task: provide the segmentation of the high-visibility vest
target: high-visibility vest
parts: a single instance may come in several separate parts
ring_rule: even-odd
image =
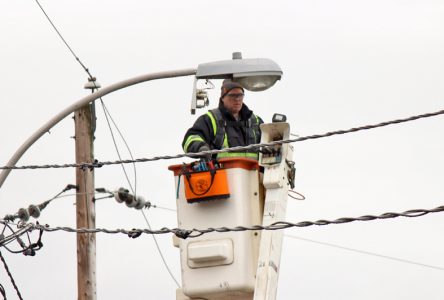
[[[232,145],[229,144],[229,138],[226,133],[226,126],[235,126],[244,127],[247,141],[247,145],[259,143],[260,142],[259,117],[253,114],[248,120],[244,121],[237,121],[225,120],[222,115],[221,111],[218,109],[214,109],[207,112],[208,117],[210,118],[214,134],[214,138],[212,142],[212,146],[216,149],[221,149],[228,148]],[[229,152],[219,153],[216,158],[233,157],[245,157],[249,158],[258,159],[258,151],[247,151],[245,152]]]

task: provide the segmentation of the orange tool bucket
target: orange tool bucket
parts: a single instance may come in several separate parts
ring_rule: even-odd
[[[189,203],[219,199],[229,198],[230,195],[228,186],[226,170],[224,169],[214,169],[206,171],[200,171],[184,172],[182,175],[184,179],[183,181],[185,186],[185,194],[186,198]]]
[[[175,173],[173,174],[178,177],[178,180],[176,188],[177,193],[176,198],[179,199],[179,189],[182,184],[184,187],[185,197],[188,203],[192,203],[220,199],[225,199],[230,197],[230,192],[227,174],[228,170],[233,169],[258,170],[259,166],[257,160],[255,160],[244,158],[225,158],[217,161],[214,169],[214,165],[206,170],[205,171],[192,169],[194,165],[200,163],[196,161],[189,164],[173,165],[167,168]]]

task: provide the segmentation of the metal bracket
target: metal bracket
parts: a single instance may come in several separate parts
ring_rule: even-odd
[[[295,172],[296,174],[295,162],[290,160],[286,159],[286,162],[289,168],[287,174],[288,182],[292,190],[295,186]]]

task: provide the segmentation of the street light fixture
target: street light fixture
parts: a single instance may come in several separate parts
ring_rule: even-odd
[[[221,79],[230,78],[239,83],[246,89],[250,91],[262,91],[267,89],[274,85],[277,80],[280,80],[283,73],[280,67],[273,61],[269,59],[260,58],[254,59],[242,59],[242,56],[240,52],[234,52],[232,60],[219,61],[201,64],[197,67],[196,78],[199,79]]]
[[[197,89],[197,80],[202,79],[225,79],[229,78],[240,84],[246,89],[250,91],[262,91],[267,89],[274,85],[276,81],[281,79],[283,73],[280,67],[272,60],[263,58],[249,59],[242,59],[242,56],[240,52],[234,52],[231,60],[227,60],[200,64],[197,69],[195,77],[191,107],[191,114],[195,113],[196,108],[200,108],[205,107],[208,103],[206,94],[203,90]]]

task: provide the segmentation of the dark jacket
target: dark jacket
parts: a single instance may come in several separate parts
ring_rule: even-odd
[[[263,123],[262,119],[254,115],[252,111],[244,103],[239,114],[240,116],[240,120],[236,121],[232,114],[227,111],[227,110],[220,101],[218,109],[220,110],[223,119],[226,120],[225,131],[228,142],[228,147],[244,146],[254,143],[260,143],[260,133],[259,124]],[[191,128],[186,133],[183,140],[182,145],[185,152],[199,152],[199,148],[205,144],[209,146],[212,149],[220,149],[226,147],[214,144],[215,135],[211,118],[207,113],[199,117]],[[257,134],[254,134],[254,139],[249,136],[248,122],[252,116],[255,120],[257,129]]]

